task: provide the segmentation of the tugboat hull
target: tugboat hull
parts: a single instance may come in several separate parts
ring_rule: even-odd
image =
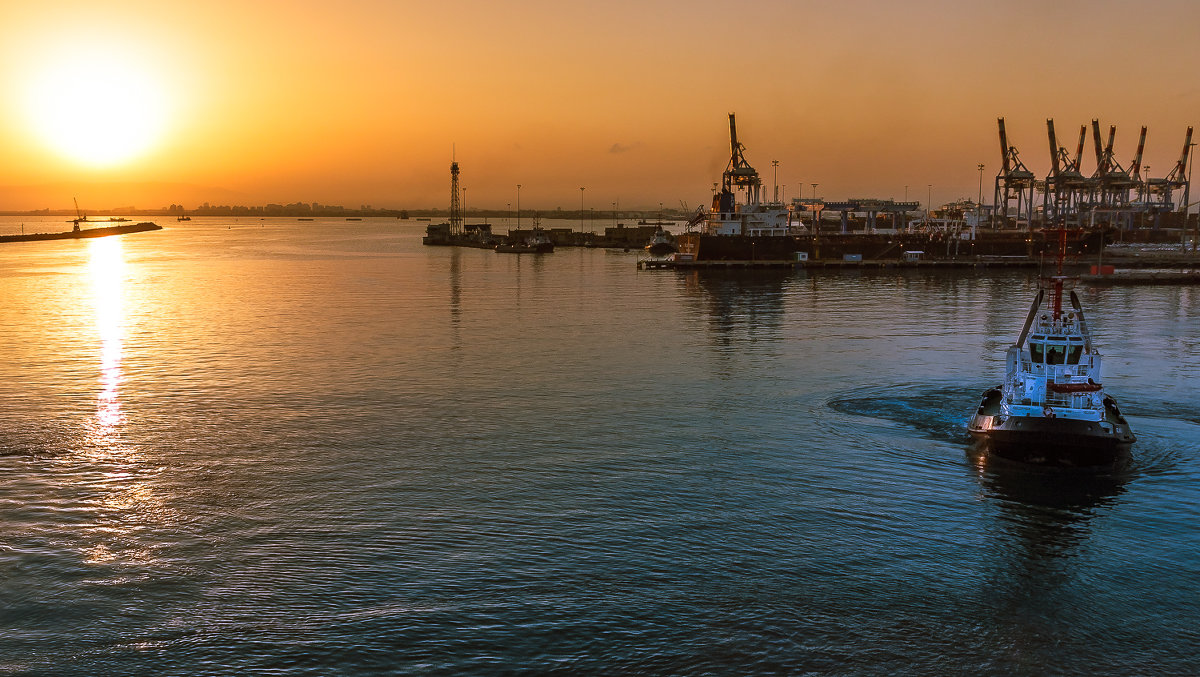
[[[1136,437],[1110,396],[1105,398],[1105,418],[1101,421],[1095,421],[1039,416],[1003,416],[1000,406],[1001,394],[999,388],[984,392],[983,401],[967,427],[974,438],[982,443],[987,452],[1006,459],[1029,464],[1074,467],[1090,467],[1111,466],[1126,458]]]

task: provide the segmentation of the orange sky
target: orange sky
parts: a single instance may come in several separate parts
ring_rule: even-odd
[[[1123,164],[1133,157],[1140,125],[1150,126],[1145,159],[1155,177],[1167,172],[1178,156],[1186,127],[1200,122],[1200,5],[1188,1],[1090,2],[689,2],[614,0],[593,3],[360,0],[156,2],[44,2],[0,9],[0,80],[7,95],[0,104],[0,210],[70,207],[73,195],[92,208],[304,201],[399,208],[444,207],[448,201],[448,165],[455,146],[470,207],[501,207],[514,202],[520,182],[522,209],[576,209],[584,186],[587,206],[602,209],[705,203],[728,158],[727,113],[735,111],[747,158],[771,185],[771,159],[779,160],[778,180],[792,197],[800,183],[828,198],[905,196],[924,201],[930,183],[934,204],[978,193],[977,163],[985,163],[984,195],[1000,162],[995,117],[1005,115],[1011,140],[1035,174],[1049,170],[1045,118],[1053,117],[1066,146],[1091,118],[1119,126],[1115,152]],[[30,104],[30,84],[55,63],[70,60],[116,61],[156,88],[159,131],[143,152],[116,164],[83,164],[34,130],[48,104]],[[77,103],[77,116],[96,106],[136,113],[136,103],[118,94]]]

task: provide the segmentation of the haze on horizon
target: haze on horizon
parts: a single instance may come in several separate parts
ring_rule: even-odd
[[[727,113],[736,112],[740,141],[769,188],[778,159],[778,181],[793,198],[799,185],[829,199],[876,197],[941,202],[977,195],[981,162],[987,200],[1000,159],[995,118],[1005,116],[1010,138],[1031,170],[1043,177],[1049,166],[1045,119],[1053,117],[1063,146],[1071,147],[1081,123],[1117,124],[1116,155],[1123,165],[1134,155],[1140,125],[1150,127],[1143,163],[1155,177],[1167,173],[1180,153],[1186,127],[1200,122],[1200,52],[1195,48],[1200,6],[1184,0],[961,3],[949,1],[746,2],[628,0],[575,4],[537,0],[498,4],[473,0],[443,5],[382,0],[166,3],[138,0],[97,5],[78,1],[13,4],[0,11],[0,81],[9,95],[0,107],[0,211],[69,207],[74,196],[94,208],[302,201],[395,208],[444,207],[448,201],[448,166],[455,152],[470,207],[502,208],[515,202],[518,183],[522,209],[577,209],[581,202],[596,209],[706,204],[729,156]],[[1089,135],[1083,170],[1095,168]]]

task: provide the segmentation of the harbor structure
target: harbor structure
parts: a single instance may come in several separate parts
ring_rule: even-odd
[[[720,236],[759,236],[774,237],[790,235],[788,210],[777,198],[768,203],[761,200],[762,181],[757,171],[749,164],[744,155],[745,147],[738,141],[734,112],[728,115],[729,121],[731,157],[722,175],[721,190],[714,196],[705,227],[705,234]]]
[[[1001,167],[995,178],[994,201],[996,207],[989,225],[994,229],[1032,230],[1039,227],[1065,226],[1075,228],[1105,227],[1124,231],[1143,229],[1158,229],[1170,226],[1185,228],[1190,196],[1190,171],[1192,127],[1187,128],[1179,159],[1164,177],[1153,178],[1142,163],[1148,134],[1148,127],[1141,127],[1136,149],[1128,164],[1122,164],[1115,151],[1116,125],[1110,125],[1106,137],[1102,133],[1099,119],[1092,119],[1090,127],[1096,168],[1086,175],[1082,166],[1089,125],[1081,125],[1073,154],[1060,144],[1052,117],[1046,120],[1051,164],[1045,178],[1041,179],[1022,162],[1016,147],[1009,141],[1005,121],[1002,116],[998,121],[1001,152]]]

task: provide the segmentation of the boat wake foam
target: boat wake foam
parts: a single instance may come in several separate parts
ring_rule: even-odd
[[[859,389],[840,397],[830,399],[827,404],[831,409],[845,414],[899,423],[923,437],[951,443],[966,443],[971,440],[966,428],[968,416],[962,410],[961,401],[974,399],[987,385],[972,388],[959,385],[906,384]]]

